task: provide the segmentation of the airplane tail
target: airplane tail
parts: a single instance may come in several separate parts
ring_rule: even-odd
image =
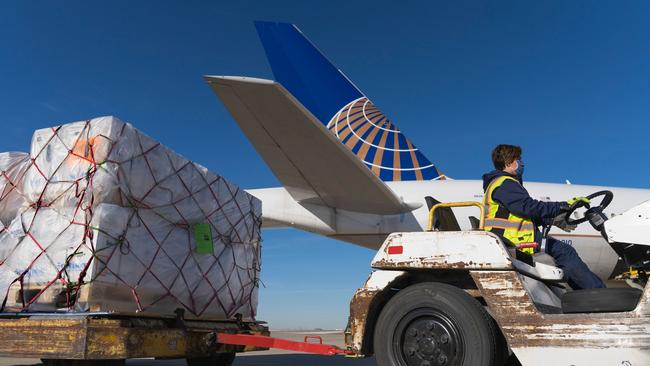
[[[400,131],[353,83],[322,54],[293,24],[256,21],[255,25],[275,77],[288,91],[324,125],[376,175],[383,181],[402,181],[444,179],[444,175]]]

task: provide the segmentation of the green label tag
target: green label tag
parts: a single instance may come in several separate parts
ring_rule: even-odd
[[[193,225],[194,236],[196,243],[196,252],[199,254],[213,254],[214,251],[213,246],[211,228],[209,224],[202,223]]]

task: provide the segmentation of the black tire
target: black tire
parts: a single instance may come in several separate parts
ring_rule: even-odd
[[[495,350],[496,350],[494,362],[494,366],[508,366],[510,361],[509,361],[512,357],[516,358],[513,353],[511,356],[507,342],[496,321],[494,318],[490,317],[491,318],[492,328],[494,332],[495,338]],[[514,366],[514,364],[511,365]]]
[[[443,283],[428,282],[414,285],[400,291],[388,302],[382,310],[376,324],[374,336],[374,352],[378,366],[493,366],[497,361],[497,331],[491,318],[479,302],[460,289]]]
[[[231,366],[235,359],[236,354],[233,352],[229,353],[218,353],[213,355],[209,357],[193,358],[187,358],[186,361],[188,366]]]

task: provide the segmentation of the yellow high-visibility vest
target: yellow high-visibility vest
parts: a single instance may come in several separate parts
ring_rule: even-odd
[[[519,184],[519,181],[512,177],[508,176],[501,176],[491,181],[486,190],[483,201],[485,215],[484,220],[484,230],[493,232],[509,240],[511,244],[533,243],[535,240],[534,235],[535,231],[535,227],[532,221],[528,218],[518,216],[510,212],[503,206],[493,199],[492,194],[494,190],[503,184],[507,180],[512,180]],[[519,250],[530,254],[534,254],[534,248],[524,248]]]

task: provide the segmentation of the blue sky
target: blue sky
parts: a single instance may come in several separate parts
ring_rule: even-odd
[[[114,115],[129,122],[185,156],[200,163],[245,188],[275,186],[279,183],[200,76],[206,74],[239,75],[273,78],[252,23],[253,19],[293,22],[386,113],[443,172],[456,179],[476,179],[490,168],[489,152],[496,142],[514,143],[523,146],[527,180],[636,187],[648,188],[650,172],[647,168],[650,103],[650,23],[648,2],[549,1],[359,2],[337,1],[254,2],[86,1],[47,2],[23,1],[0,3],[0,151],[27,150],[33,129],[104,115]],[[357,287],[367,278],[372,251],[294,230],[265,231],[260,317],[276,328],[344,327],[347,317],[347,303]]]

